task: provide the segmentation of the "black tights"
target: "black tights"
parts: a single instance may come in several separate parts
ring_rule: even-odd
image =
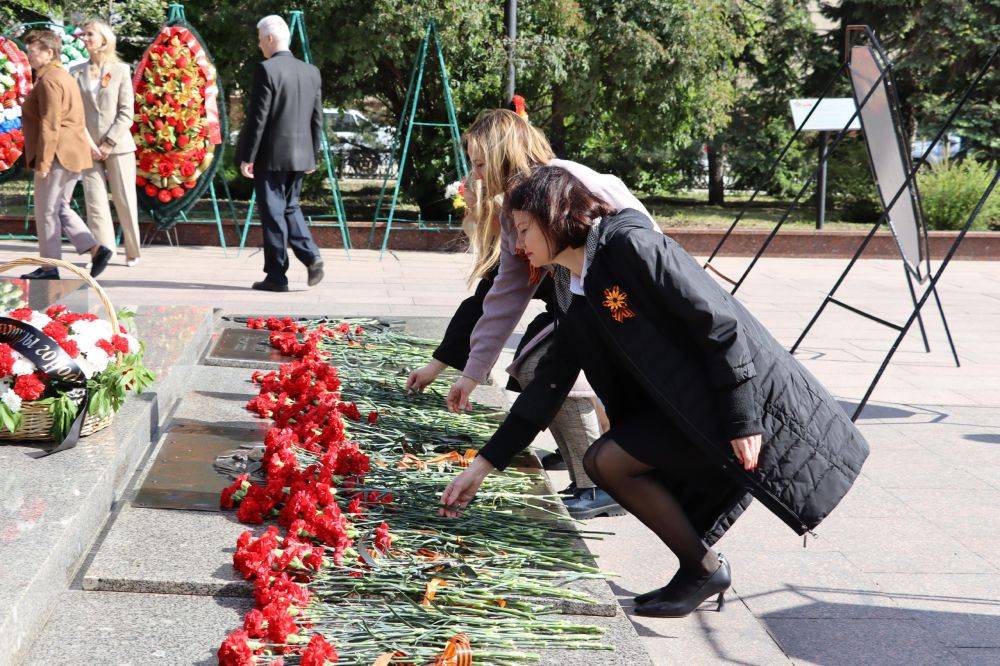
[[[589,447],[583,461],[587,474],[592,480],[659,537],[678,558],[681,568],[692,572],[712,572],[719,566],[718,555],[704,544],[677,500],[656,473],[654,467],[640,461],[626,451],[610,437],[604,436]]]

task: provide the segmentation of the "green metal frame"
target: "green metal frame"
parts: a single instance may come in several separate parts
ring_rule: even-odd
[[[451,138],[458,178],[463,180],[469,172],[462,146],[456,113],[451,94],[450,81],[441,46],[435,19],[431,18],[427,21],[424,35],[413,66],[404,104],[393,145],[393,163],[398,165],[395,174],[395,182],[388,214],[383,217],[382,210],[389,180],[393,175],[391,168],[384,178],[369,236],[368,245],[372,248],[378,222],[386,222],[379,258],[385,254],[394,221],[417,222],[419,230],[432,231],[441,231],[441,225],[430,225],[418,215],[417,219],[406,220],[396,215],[402,180],[406,165],[414,126],[448,127]],[[429,48],[433,41],[442,81],[448,122],[416,121],[416,110],[418,105]],[[404,137],[400,153],[400,137]],[[447,228],[451,227],[451,220],[447,220]]]
[[[348,258],[350,259],[351,244],[349,231],[347,227],[347,220],[339,185],[330,151],[328,138],[326,134],[324,121],[324,129],[321,133],[321,149],[329,183],[331,188],[331,195],[334,214],[329,214],[306,216],[307,223],[311,224],[313,220],[330,219],[336,219],[342,236],[343,245]],[[303,10],[291,10],[289,18],[289,26],[292,43],[297,35],[302,46],[304,63],[313,63],[305,23]],[[238,254],[245,246],[247,237],[252,221],[255,204],[256,193],[254,190],[250,200],[242,232]]]

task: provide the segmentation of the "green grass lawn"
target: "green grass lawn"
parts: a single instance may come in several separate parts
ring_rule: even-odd
[[[700,193],[681,193],[675,196],[639,195],[640,199],[662,227],[701,228],[727,228],[737,216],[749,195],[730,195],[723,206],[710,205],[705,202],[706,197]],[[789,203],[766,196],[759,196],[751,205],[744,215],[738,229],[771,229],[784,213]],[[782,228],[807,230],[815,229],[815,208],[807,201],[802,208],[792,212]],[[842,230],[867,230],[870,225],[849,222],[839,219],[835,211],[828,208],[824,228]]]
[[[640,199],[663,228],[698,228],[727,229],[750,196],[744,193],[727,193],[726,204],[719,206],[707,204],[705,192],[681,192],[671,195],[656,195],[637,193]],[[352,221],[370,221],[374,216],[382,182],[371,180],[341,180],[339,184],[348,219]],[[745,213],[738,228],[770,230],[784,213],[789,202],[766,196],[758,196]],[[19,180],[0,185],[0,215],[24,216],[28,181]],[[810,201],[805,201],[802,208],[793,212],[785,223],[784,229],[815,230],[815,209]],[[329,190],[304,193],[302,200],[303,208],[307,215],[328,214],[330,205]],[[836,209],[828,208],[825,229],[867,231],[870,224],[849,222],[839,217]],[[418,210],[416,203],[401,195],[397,208],[397,214],[405,218],[414,218]],[[210,200],[202,199],[188,216],[200,220],[213,216]],[[247,201],[234,197],[238,218],[244,219],[247,208]],[[224,201],[219,204],[224,218],[229,216],[228,207]],[[387,205],[391,197],[393,182],[390,181],[385,200]],[[83,209],[82,192],[78,187],[78,206]]]

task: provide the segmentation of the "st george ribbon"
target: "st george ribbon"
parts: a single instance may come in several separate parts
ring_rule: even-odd
[[[44,372],[61,388],[67,391],[67,395],[78,405],[77,415],[62,440],[57,442],[55,447],[45,452],[41,457],[75,447],[78,441],[89,404],[89,394],[86,388],[87,379],[82,370],[57,342],[37,328],[23,321],[8,317],[0,317],[0,342],[9,344],[12,348],[24,356],[40,370]]]

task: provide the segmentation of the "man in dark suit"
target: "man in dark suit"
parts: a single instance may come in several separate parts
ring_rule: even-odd
[[[314,172],[324,129],[319,68],[296,59],[289,50],[289,28],[281,16],[271,15],[257,23],[260,48],[266,60],[257,65],[244,126],[239,137],[237,155],[243,176],[253,179],[263,227],[266,278],[251,285],[256,290],[288,292],[287,270],[289,263],[286,247],[290,245],[295,256],[307,266],[309,287],[317,284],[323,279],[323,264],[318,247],[312,237],[299,205],[299,197],[304,174]]]

